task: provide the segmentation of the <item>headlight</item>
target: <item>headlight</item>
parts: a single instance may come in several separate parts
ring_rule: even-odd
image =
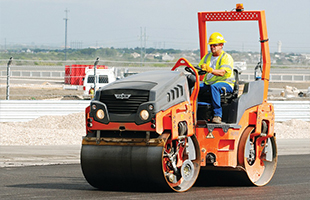
[[[97,118],[101,120],[102,119],[103,119],[105,115],[103,110],[101,109],[99,109],[96,113]]]
[[[143,120],[147,120],[149,117],[149,112],[146,110],[142,110],[140,113],[140,118]]]
[[[152,111],[154,108],[154,107],[151,103],[148,107],[148,109]]]

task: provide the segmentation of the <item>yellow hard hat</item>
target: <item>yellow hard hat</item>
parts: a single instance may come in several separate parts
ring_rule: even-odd
[[[216,32],[212,33],[209,39],[208,45],[222,43],[226,43],[225,39],[224,38],[220,33]]]

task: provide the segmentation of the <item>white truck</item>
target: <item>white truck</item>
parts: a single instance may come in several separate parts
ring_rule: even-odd
[[[237,69],[239,73],[240,74],[247,69],[247,65],[246,62],[234,62],[234,69]]]
[[[104,86],[116,80],[117,80],[116,75],[116,71],[114,67],[110,69],[96,69],[97,82],[96,83],[96,90],[100,89],[99,88]],[[94,69],[86,69],[85,76],[83,82],[83,91],[84,89],[83,98],[86,99],[92,99],[94,95],[94,84],[95,78],[94,73]]]

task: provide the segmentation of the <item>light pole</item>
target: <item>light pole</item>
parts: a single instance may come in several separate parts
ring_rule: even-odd
[[[66,14],[66,18],[64,18],[65,22],[65,60],[67,60],[67,28],[68,14],[69,10],[67,9],[65,10]]]
[[[10,86],[10,66],[12,62],[13,58],[14,57],[10,57],[10,58],[7,64],[7,85],[6,96],[6,100],[9,100]]]
[[[96,84],[97,80],[96,71],[97,66],[99,62],[99,58],[98,56],[94,64],[94,96],[96,93]]]

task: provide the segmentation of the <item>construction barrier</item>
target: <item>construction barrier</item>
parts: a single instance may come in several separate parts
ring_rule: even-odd
[[[46,115],[65,115],[80,112],[84,112],[86,107],[90,104],[90,100],[64,100],[60,101],[50,100],[0,100],[0,122],[10,122],[27,121]],[[306,121],[310,121],[310,101],[267,101],[274,104],[275,112],[275,121],[279,122],[288,120],[295,119]]]

